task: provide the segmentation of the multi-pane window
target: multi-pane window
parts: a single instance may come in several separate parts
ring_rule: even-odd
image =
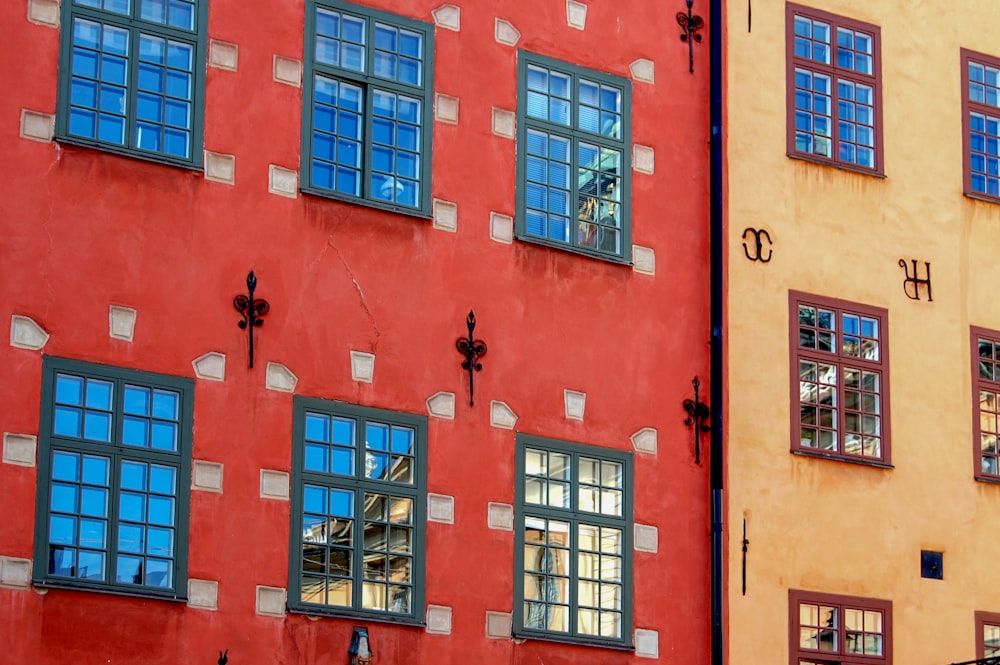
[[[422,612],[426,449],[426,419],[422,417],[308,398],[295,399],[294,482],[290,606],[305,612],[324,613],[349,612],[416,620]]]
[[[881,152],[880,32],[878,27],[790,3],[787,7],[788,53],[788,154],[803,155],[823,161],[879,173],[883,171]]]
[[[395,209],[428,213],[430,201],[430,159],[434,26],[355,5],[324,0],[309,2],[305,50],[306,75],[305,88],[303,172],[304,188],[315,193],[366,200]]]
[[[515,631],[521,637],[539,636],[559,637],[572,641],[613,644],[630,644],[631,550],[632,533],[631,516],[632,458],[628,453],[519,435],[517,466],[517,541]]]
[[[975,613],[977,629],[977,659],[996,657],[1000,657],[1000,614],[978,611]]]
[[[201,137],[204,79],[205,0],[64,0],[64,8],[59,110],[56,133],[60,139],[156,160],[199,167],[202,160]]]
[[[1000,59],[962,49],[963,84],[963,117],[965,154],[964,165],[965,193],[975,196],[983,196],[1000,200]]]
[[[628,260],[630,256],[629,198],[630,184],[630,84],[625,79],[585,69],[521,51],[518,98],[518,206],[517,231],[520,238],[569,249],[613,260]]]
[[[847,302],[792,292],[790,296],[791,339],[795,346],[791,358],[793,400],[792,451],[812,452],[846,459],[889,463],[887,311]]]
[[[36,584],[68,585],[174,597],[186,592],[186,544],[193,384],[188,380],[46,357],[44,373],[35,569]]]
[[[1000,395],[1000,332],[973,327],[971,340],[973,356],[973,394],[977,400],[976,417],[973,424],[974,433],[975,473],[976,478],[1000,480]]]
[[[871,663],[875,665],[891,665],[891,603],[887,601],[791,590],[789,598],[791,631],[790,660],[791,665],[855,665],[859,663]]]

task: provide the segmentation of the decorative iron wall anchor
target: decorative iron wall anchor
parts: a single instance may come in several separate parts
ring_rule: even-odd
[[[225,652],[220,651],[220,653],[218,661],[218,665],[227,665],[228,661],[228,649],[226,649]]]
[[[243,315],[243,320],[238,322],[239,328],[248,330],[249,352],[249,367],[253,369],[254,347],[254,329],[263,325],[262,317],[268,313],[270,308],[269,304],[266,300],[254,297],[257,281],[255,274],[251,269],[246,280],[248,295],[237,295],[234,299],[234,308]]]
[[[694,400],[686,399],[683,402],[683,407],[689,416],[683,423],[688,426],[694,426],[695,438],[695,449],[696,463],[700,464],[700,437],[701,433],[710,431],[711,427],[706,422],[711,414],[710,407],[705,403],[701,401],[699,396],[700,382],[697,376],[693,378],[692,383],[694,390]]]
[[[768,263],[771,259],[773,253],[772,249],[773,243],[768,231],[764,228],[758,229],[747,227],[742,234],[743,241],[742,245],[747,259],[756,262]],[[753,246],[754,250],[752,255],[747,242],[747,234],[752,234],[754,242]],[[763,255],[765,241],[767,246],[767,252],[766,257]]]
[[[702,36],[696,33],[704,27],[704,20],[699,16],[693,16],[692,13],[693,0],[686,0],[687,13],[679,12],[676,15],[677,22],[684,31],[680,36],[681,41],[689,43],[689,71],[693,74],[693,48],[694,42],[702,42]]]
[[[926,278],[918,278],[917,260],[911,260],[912,266],[912,274],[906,263],[906,260],[900,258],[897,264],[904,269],[906,276],[903,281],[903,286],[904,294],[909,298],[915,300],[920,300],[920,285],[926,286],[928,302],[933,301],[932,295],[931,276],[931,264],[925,261],[925,270]],[[910,286],[912,286],[912,296],[910,290]]]
[[[477,322],[474,313],[471,309],[466,320],[468,331],[468,337],[460,338],[456,341],[456,348],[465,358],[461,365],[462,369],[467,370],[469,374],[470,406],[474,406],[474,372],[481,371],[482,365],[479,361],[487,352],[487,346],[485,342],[474,338],[474,330]]]
[[[743,522],[742,553],[742,595],[745,596],[747,589],[747,561],[748,547],[750,542],[747,538],[747,521],[744,517]]]

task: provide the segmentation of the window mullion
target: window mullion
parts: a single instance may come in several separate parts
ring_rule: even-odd
[[[578,520],[574,518],[570,520],[570,535],[569,564],[568,569],[569,581],[568,597],[570,620],[570,633],[575,636],[580,636],[579,623],[579,604],[578,595],[579,579],[578,562],[579,558],[578,525]]]
[[[360,188],[361,198],[371,200],[374,194],[371,190],[371,166],[373,147],[373,112],[374,108],[372,90],[373,86],[367,81],[361,84],[364,96],[364,133],[362,139],[362,176],[363,180]]]
[[[127,103],[125,123],[127,134],[124,147],[134,150],[139,150],[137,135],[138,97],[138,75],[140,56],[140,48],[141,30],[137,27],[132,27],[129,31],[129,45],[127,62],[129,67],[127,93]]]
[[[118,536],[119,532],[120,474],[121,454],[115,449],[109,456],[109,463],[108,534],[108,545],[106,549],[108,553],[108,560],[107,569],[108,575],[107,584],[117,584]],[[175,550],[177,545],[175,541]],[[175,540],[179,539],[179,535]]]
[[[362,610],[363,588],[365,513],[364,497],[366,488],[360,483],[354,490],[355,517],[353,526],[354,538],[352,545],[352,563],[351,567],[352,593],[352,608],[356,610]]]

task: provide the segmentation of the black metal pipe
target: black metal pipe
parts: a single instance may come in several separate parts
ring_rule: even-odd
[[[723,15],[722,0],[710,0],[709,21],[710,63],[710,306],[711,341],[710,350],[710,402],[712,406],[712,417],[710,443],[711,533],[711,665],[724,665],[724,504],[723,500],[724,478],[723,437],[724,371],[723,361],[724,287],[723,110]]]

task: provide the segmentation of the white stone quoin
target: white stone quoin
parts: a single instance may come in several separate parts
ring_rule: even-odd
[[[37,446],[37,437],[33,435],[20,434],[5,432],[3,436],[3,463],[21,466],[31,467],[35,466]]]
[[[434,109],[435,113],[435,119],[440,122],[451,124],[458,124],[459,120],[459,99],[453,96],[437,93],[435,97]]]
[[[651,630],[635,629],[635,655],[639,657],[656,659],[659,658],[658,643],[658,631]]]
[[[192,365],[194,369],[196,377],[202,379],[216,381],[224,381],[225,375],[226,355],[216,352],[209,352],[192,361]]]
[[[655,69],[653,61],[646,59],[637,59],[630,64],[630,70],[632,78],[637,81],[651,83],[655,83]]]
[[[273,62],[273,79],[277,82],[297,87],[301,86],[301,62],[296,59],[278,55],[275,55]]]
[[[289,198],[297,198],[298,194],[298,172],[294,170],[271,164],[269,166],[269,175],[268,190],[270,193]]]
[[[354,381],[369,383],[373,382],[375,355],[371,353],[355,351],[351,351],[350,355],[352,371],[352,377]]]
[[[634,526],[634,550],[641,552],[657,553],[658,549],[658,530],[656,526],[644,525],[636,523]]]
[[[460,31],[461,23],[461,8],[453,4],[446,4],[432,11],[433,20],[437,26],[454,31]]]
[[[446,495],[428,493],[427,498],[428,514],[427,518],[429,522],[433,522],[449,524],[454,524],[454,497]]]
[[[266,371],[266,387],[269,389],[282,392],[293,392],[298,380],[296,375],[285,366],[279,363],[269,362]]]
[[[587,11],[587,5],[581,2],[574,0],[567,0],[567,23],[569,26],[579,30],[585,30]]]
[[[33,23],[50,27],[58,27],[59,23],[59,4],[58,0],[28,0],[28,20]]]
[[[112,338],[124,341],[132,342],[133,338],[137,314],[136,310],[131,308],[113,305],[109,307],[109,333]]]
[[[509,21],[499,18],[495,18],[495,39],[498,43],[513,47],[520,40],[521,34]]]
[[[511,637],[512,631],[512,615],[509,613],[486,611],[486,634],[488,638],[495,639],[507,639]]]
[[[517,421],[518,417],[507,404],[501,401],[491,401],[490,415],[492,426],[508,430],[513,429]]]
[[[284,588],[271,587],[258,585],[256,588],[256,612],[261,615],[283,617],[285,613],[286,591]]]
[[[492,107],[492,132],[496,135],[511,139],[515,138],[516,122],[516,116],[514,112],[508,110]]]
[[[637,245],[632,245],[633,263],[633,269],[635,272],[652,275],[655,275],[655,254],[654,249]]]
[[[204,177],[208,180],[225,184],[233,185],[235,182],[235,155],[212,152],[205,149],[204,154]]]
[[[26,589],[30,588],[31,574],[31,560],[27,559],[3,556],[0,556],[0,586],[13,588]]]
[[[289,499],[289,474],[286,472],[273,470],[261,469],[260,476],[260,494],[261,498],[284,500]]]
[[[566,389],[564,393],[565,415],[566,419],[583,421],[586,403],[586,393]]]
[[[656,455],[657,452],[658,438],[658,431],[654,428],[648,427],[639,430],[631,436],[631,441],[636,452]]]
[[[219,463],[201,460],[194,460],[193,464],[192,485],[192,489],[211,492],[222,493],[223,489],[224,465]]]
[[[488,527],[492,529],[509,531],[513,531],[513,506],[509,504],[492,502],[488,502]]]
[[[55,119],[54,115],[46,114],[22,108],[20,128],[20,137],[41,142],[51,142],[54,134],[54,127]]]
[[[456,398],[453,393],[445,392],[439,392],[427,399],[426,403],[429,415],[439,418],[451,420],[455,419],[455,412]]]
[[[16,348],[32,350],[40,350],[45,346],[49,339],[49,334],[44,331],[35,321],[28,317],[17,315],[12,315],[11,324],[10,345]]]
[[[652,175],[655,171],[655,153],[654,148],[637,144],[633,146],[633,170],[640,173]]]
[[[218,68],[230,71],[237,71],[238,67],[238,45],[218,40],[210,40],[210,46],[209,65]]]
[[[428,605],[426,615],[427,633],[450,635],[452,631],[452,608],[444,606]]]
[[[188,584],[188,606],[201,609],[214,610],[218,610],[218,582],[210,580],[189,579]]]
[[[457,231],[457,203],[436,199],[434,199],[432,208],[433,218],[433,227],[437,229],[452,232]]]
[[[514,222],[511,216],[495,212],[490,212],[490,237],[495,241],[507,244],[512,244],[514,236]]]

